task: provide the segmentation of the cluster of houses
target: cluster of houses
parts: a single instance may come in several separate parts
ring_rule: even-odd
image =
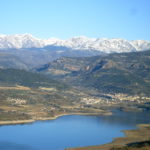
[[[23,105],[26,104],[26,100],[17,98],[9,98],[6,100],[13,104],[19,105]]]
[[[109,99],[102,97],[85,97],[81,98],[81,103],[89,105],[96,104],[114,104],[128,102],[130,101],[131,102],[141,103],[150,102],[150,97],[140,96],[132,96],[125,94],[119,93],[121,94],[108,94],[107,96],[111,97]]]

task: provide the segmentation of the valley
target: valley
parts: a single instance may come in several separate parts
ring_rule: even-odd
[[[1,69],[0,72],[1,83],[0,92],[0,121],[4,125],[4,121],[9,122],[16,121],[17,123],[20,119],[21,122],[29,120],[29,121],[38,120],[52,119],[60,115],[67,114],[105,114],[109,114],[109,112],[104,110],[99,110],[101,109],[90,107],[80,105],[80,98],[84,96],[88,95],[74,88],[67,85],[51,79],[39,74],[29,72],[20,70],[8,69],[4,69],[6,70]]]
[[[150,150],[150,29],[150,0],[71,0],[0,0],[0,17],[1,21],[0,26],[0,150]]]
[[[149,63],[150,65],[149,56],[149,51],[144,51],[144,52],[113,54],[106,56],[82,57],[64,57],[39,67],[37,67],[29,71],[7,68],[0,69],[0,82],[1,86],[0,88],[1,102],[0,109],[1,114],[0,120],[2,121],[37,120],[52,118],[58,115],[69,114],[90,114],[109,115],[111,114],[110,109],[115,108],[124,111],[150,111],[150,102],[149,91],[150,85],[149,70],[150,72]]]
[[[104,53],[104,51],[94,50],[90,50],[74,49],[63,46],[65,45],[57,46],[50,46],[30,48],[10,49],[0,50],[0,125],[22,124],[31,123],[40,120],[52,120],[62,116],[71,115],[104,116],[113,116],[113,111],[116,110],[122,112],[142,112],[149,113],[150,109],[150,95],[149,91],[150,87],[150,50],[142,51],[133,51],[121,53]],[[99,149],[102,146],[98,146]],[[89,149],[86,146],[85,149]]]

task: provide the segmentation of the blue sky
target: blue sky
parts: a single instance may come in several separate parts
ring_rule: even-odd
[[[122,38],[130,40],[142,39],[146,40],[150,40],[150,0],[0,0],[0,34],[15,34],[30,33],[40,38],[44,38],[55,37],[65,39],[75,36],[85,36],[99,38],[107,37],[108,38]]]

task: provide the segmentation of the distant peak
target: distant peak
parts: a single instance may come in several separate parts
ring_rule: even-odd
[[[106,53],[119,52],[117,53],[125,52],[138,51],[150,49],[150,42],[148,41],[142,40],[138,40],[130,41],[120,38],[91,38],[84,36],[77,36],[64,40],[62,40],[58,38],[53,37],[48,39],[42,39],[34,37],[33,35],[29,33],[24,33],[26,34],[12,34],[10,35],[0,34],[0,49],[4,49],[15,48],[19,49],[20,48],[31,48],[33,47],[38,48],[42,48],[45,46],[61,46],[69,48],[75,50],[91,50],[98,51]]]

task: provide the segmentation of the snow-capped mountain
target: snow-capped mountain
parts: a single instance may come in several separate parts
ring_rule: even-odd
[[[45,45],[43,40],[33,37],[31,34],[16,34],[14,35],[0,35],[0,49],[15,48],[19,49],[20,48],[24,48],[39,47],[43,47]]]
[[[42,48],[46,46],[61,46],[69,48],[75,50],[89,50],[100,51],[106,53],[119,52],[117,53],[126,52],[140,51],[150,49],[150,42],[148,41],[141,40],[129,41],[122,39],[118,39],[90,38],[84,37],[86,36],[75,37],[65,40],[54,38],[46,39],[48,40],[40,39],[36,38],[30,34],[16,34],[14,35],[0,35],[0,49],[7,49],[14,48],[18,49],[23,48],[31,48],[33,47],[38,48]]]
[[[135,47],[137,51],[140,51],[146,49],[150,49],[150,42],[149,41],[141,40],[137,40],[129,42]]]

